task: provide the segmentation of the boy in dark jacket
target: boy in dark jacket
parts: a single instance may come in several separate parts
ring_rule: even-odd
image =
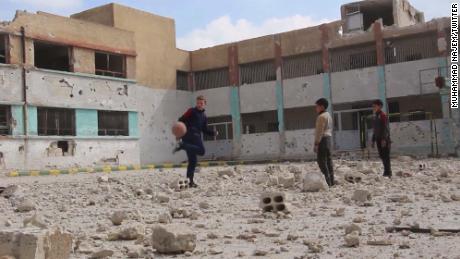
[[[205,150],[202,139],[202,132],[207,135],[212,136],[216,136],[217,132],[209,129],[207,123],[207,119],[205,111],[206,100],[204,96],[198,96],[196,100],[196,107],[188,109],[178,120],[182,122],[186,125],[187,130],[186,134],[182,139],[172,153],[176,153],[180,150],[185,150],[188,158],[187,177],[190,181],[189,185],[194,188],[198,187],[194,181],[194,175],[195,169],[197,165],[197,155],[202,156],[205,154]]]
[[[384,166],[384,172],[383,176],[390,178],[392,177],[391,165],[390,156],[390,149],[391,143],[389,127],[389,122],[388,117],[385,112],[382,111],[383,103],[381,100],[375,100],[373,103],[374,116],[373,121],[373,127],[372,148],[374,148],[377,142],[377,146],[378,152]]]

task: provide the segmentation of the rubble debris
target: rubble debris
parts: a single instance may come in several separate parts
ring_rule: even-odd
[[[260,201],[259,205],[261,209],[265,212],[289,212],[288,208],[288,204],[286,202],[286,196],[284,193],[276,192],[263,192],[260,197]]]
[[[327,189],[326,184],[326,182],[324,176],[319,174],[320,173],[310,173],[306,174],[303,180],[303,191],[306,192],[318,192]]]
[[[51,259],[64,259],[69,258],[72,247],[72,236],[57,229],[50,231],[46,230],[28,229],[20,229],[22,230],[0,231],[0,251],[1,255],[9,255],[19,259],[24,258]]]
[[[193,252],[196,246],[196,235],[184,225],[169,225],[165,226],[155,226],[152,230],[152,235],[151,244],[153,248],[157,250],[157,252],[164,254],[180,254],[184,253],[188,251]]]

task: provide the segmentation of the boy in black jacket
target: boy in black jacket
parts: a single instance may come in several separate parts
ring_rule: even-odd
[[[390,156],[390,149],[391,143],[389,127],[389,121],[388,117],[385,112],[382,111],[383,103],[381,100],[375,100],[373,103],[374,116],[373,123],[373,127],[372,148],[374,148],[376,142],[379,155],[383,163],[384,167],[384,172],[383,176],[390,178],[392,177],[391,165]]]
[[[182,122],[186,125],[187,130],[186,134],[182,139],[182,140],[174,150],[173,153],[175,153],[181,150],[185,150],[188,158],[187,177],[190,181],[189,185],[194,188],[198,187],[194,181],[194,175],[195,169],[197,165],[197,155],[202,156],[205,154],[205,150],[202,139],[202,132],[207,135],[211,136],[215,136],[219,133],[209,129],[207,123],[207,119],[205,111],[206,100],[204,96],[198,96],[196,100],[196,107],[188,109],[178,120]]]

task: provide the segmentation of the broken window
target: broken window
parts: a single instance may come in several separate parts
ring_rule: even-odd
[[[177,90],[189,91],[188,82],[188,72],[180,71],[178,70],[176,73],[176,78]]]
[[[287,57],[283,58],[283,78],[286,79],[292,78],[309,76],[323,73],[322,54],[320,51],[315,53],[311,53],[294,56]]]
[[[233,133],[232,120],[231,116],[220,116],[218,117],[212,117],[208,118],[208,128],[219,132],[218,136],[212,137],[205,135],[204,136],[204,140],[206,141],[225,140],[229,140],[233,139]]]
[[[330,55],[331,63],[331,72],[337,72],[344,71],[354,69],[359,69],[368,67],[377,66],[377,56],[375,44],[372,43],[363,45],[351,46],[331,50],[331,57]]]
[[[75,110],[71,109],[57,108],[53,108],[37,107],[38,117],[38,135],[43,136],[75,136]]]
[[[360,30],[368,30],[373,24],[377,20],[382,19],[383,25],[386,26],[390,26],[394,24],[393,9],[393,4],[392,0],[385,1],[368,1],[370,2],[363,1],[356,3],[349,4],[344,6],[345,12],[346,26],[349,32]]]
[[[7,63],[7,41],[8,37],[5,35],[1,35],[0,33],[0,63]]]
[[[121,55],[113,54],[109,53],[95,52],[95,69],[96,75],[109,76],[111,77],[126,78],[125,67],[126,69],[126,60],[125,56]]]
[[[0,135],[11,135],[11,111],[10,106],[2,105],[0,105]]]
[[[195,73],[195,83],[196,89],[194,90],[203,90],[222,87],[230,86],[229,75],[229,71],[228,67],[224,67],[226,68],[215,69],[203,71],[199,71]]]
[[[314,129],[317,116],[314,105],[309,107],[305,107],[289,108],[284,110],[284,114],[286,130],[293,130],[310,129]]]
[[[398,38],[393,38],[385,39],[385,61],[387,64],[405,62],[436,57],[438,56],[437,35],[433,31],[432,33],[422,34]]]
[[[129,125],[128,112],[124,111],[98,111],[98,136],[129,136]]]
[[[243,133],[246,134],[262,133],[271,132],[279,132],[279,126],[277,113],[276,109],[272,111],[269,111],[250,113],[241,114],[243,129]]]
[[[274,63],[274,60],[269,60],[265,61],[257,62],[245,64],[240,65],[240,72],[241,84],[250,84],[259,82],[272,81],[276,81],[276,71]]]
[[[70,59],[71,53],[71,48],[67,46],[60,45],[34,41],[34,55],[35,67],[39,68],[63,71],[71,71]]]

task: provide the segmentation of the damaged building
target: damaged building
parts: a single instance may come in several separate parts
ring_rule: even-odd
[[[334,146],[337,151],[367,150],[368,146],[372,100],[381,98],[390,117],[394,152],[427,155],[458,154],[460,113],[449,106],[450,18],[439,18],[426,22],[423,14],[405,0],[369,0],[342,5],[340,20],[313,27],[191,51],[179,50],[176,45],[174,20],[117,4],[109,4],[66,17],[41,12],[35,13],[17,11],[14,21],[0,24],[0,169],[31,169],[85,167],[101,165],[131,165],[184,161],[185,155],[170,153],[176,141],[170,132],[171,124],[193,103],[196,95],[205,95],[208,100],[207,113],[211,127],[222,133],[216,138],[205,138],[206,159],[283,159],[306,158],[313,155],[314,101],[325,96],[330,102],[335,125]]]

